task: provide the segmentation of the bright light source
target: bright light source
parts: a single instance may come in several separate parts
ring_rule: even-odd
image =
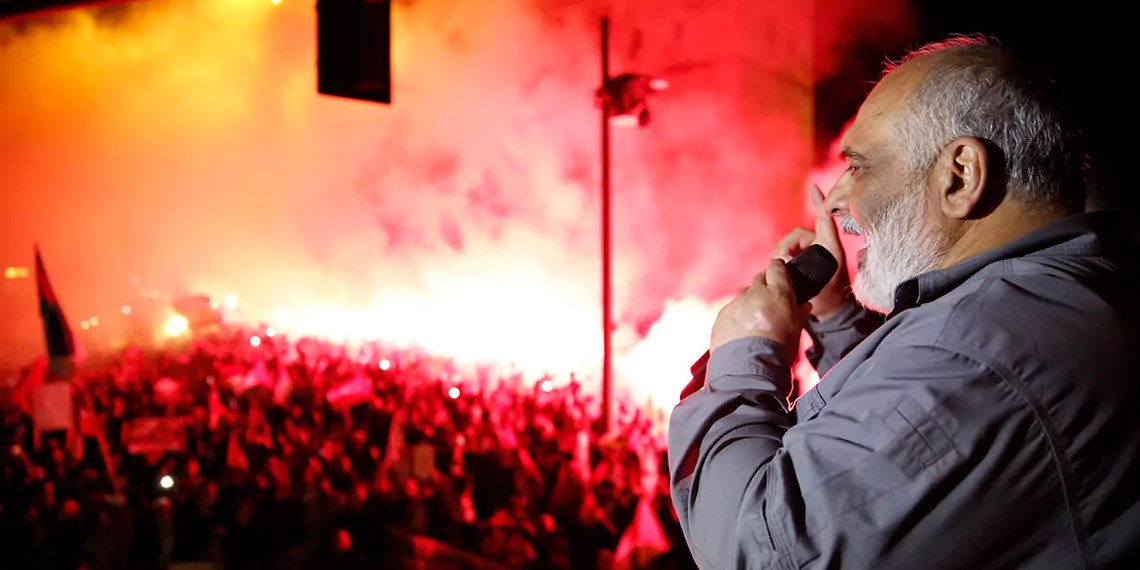
[[[268,327],[265,332],[265,335],[270,338],[274,338],[276,334],[276,330],[272,327]]]
[[[547,394],[553,390],[553,382],[549,380],[543,380],[540,385],[540,389]]]
[[[30,274],[28,267],[7,267],[4,272],[4,277],[7,279],[18,279],[27,278]]]
[[[83,320],[80,324],[80,325],[83,330],[87,330],[90,328],[90,324],[87,320]]]
[[[617,115],[611,118],[611,124],[617,127],[626,128],[638,127],[640,123],[638,117],[633,115]]]
[[[129,305],[125,305],[121,307],[122,314],[126,315],[130,315],[132,311],[131,307]]]
[[[379,363],[379,368],[382,370],[389,370],[391,365],[390,361],[386,359],[381,359]]]
[[[458,399],[460,396],[460,388],[452,386],[448,391],[448,396],[452,399]]]
[[[235,294],[227,294],[224,299],[224,304],[227,309],[233,309],[237,308],[238,304],[238,300]]]
[[[270,3],[275,6],[280,5],[282,1],[283,0],[270,0]]]
[[[99,321],[98,317],[91,317],[89,320],[90,326],[94,327],[99,325]]]
[[[176,337],[181,336],[187,332],[189,328],[188,320],[184,316],[178,315],[173,315],[167,322],[164,327],[165,334],[170,337]]]
[[[171,476],[167,475],[163,475],[160,479],[159,483],[161,488],[166,489],[171,489],[174,485],[174,480]]]
[[[257,336],[253,336],[250,338],[250,342],[251,346],[256,347],[260,346],[261,342],[261,338]]]

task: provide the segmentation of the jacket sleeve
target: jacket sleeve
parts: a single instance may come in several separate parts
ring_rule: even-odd
[[[708,387],[680,403],[671,415],[668,439],[673,501],[693,557],[704,570],[738,568],[923,568],[927,569],[977,567],[971,561],[990,561],[1011,538],[994,529],[1028,529],[1035,517],[1048,516],[1025,505],[1052,504],[1033,495],[1052,492],[1052,474],[1047,443],[1008,385],[983,365],[954,352],[934,346],[883,347],[864,363],[817,415],[796,425],[785,403],[790,387],[790,370],[771,341],[755,338],[732,341],[711,355]]]
[[[878,329],[884,323],[884,316],[864,307],[853,300],[849,300],[845,306],[835,315],[825,321],[809,321],[807,331],[812,341],[812,345],[806,352],[806,356],[821,377],[860,343]]]

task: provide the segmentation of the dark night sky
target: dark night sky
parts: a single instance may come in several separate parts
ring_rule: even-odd
[[[817,136],[821,149],[835,136],[845,120],[852,116],[880,70],[884,57],[897,58],[909,47],[955,34],[982,33],[997,37],[1007,46],[1032,55],[1049,66],[1070,92],[1070,98],[1082,119],[1090,150],[1094,187],[1099,203],[1135,211],[1140,201],[1130,186],[1130,161],[1140,153],[1135,134],[1139,121],[1132,75],[1136,64],[1133,46],[1136,24],[1128,4],[1094,0],[1064,5],[1022,0],[987,2],[980,0],[912,0],[917,27],[911,43],[897,46],[895,52],[886,54],[870,49],[856,55],[856,62],[817,86]]]

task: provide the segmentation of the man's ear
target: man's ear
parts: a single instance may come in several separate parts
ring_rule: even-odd
[[[974,137],[959,137],[943,148],[931,174],[931,179],[938,194],[939,205],[944,215],[952,219],[964,220],[974,217],[984,199],[989,175],[989,152],[984,142]]]

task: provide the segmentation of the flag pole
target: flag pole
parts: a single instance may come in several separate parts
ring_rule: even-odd
[[[34,244],[34,252],[37,293],[41,318],[43,324],[49,369],[53,375],[69,384],[73,389],[79,392],[81,402],[80,407],[86,407],[92,419],[96,419],[93,401],[84,383],[77,382],[74,377],[75,371],[75,360],[78,344],[67,322],[57,297],[48,277],[38,244]],[[106,439],[104,428],[96,421],[96,436],[112,486],[117,494],[120,490],[115,469]],[[41,437],[41,432],[33,416],[34,440],[38,448]],[[75,419],[71,417],[73,430]]]
[[[105,428],[99,420],[94,408],[93,401],[85,385],[72,380],[72,385],[80,394],[82,402],[80,406],[86,408],[90,418],[95,425],[97,442],[99,446],[107,474],[110,480],[115,494],[121,494],[121,488],[117,476],[117,472],[109,448],[105,433]],[[80,435],[82,438],[82,433],[80,430]]]
[[[612,408],[613,374],[612,335],[613,322],[612,309],[612,247],[611,224],[611,193],[610,102],[603,98],[601,130],[601,232],[602,266],[602,308],[603,346],[601,431],[608,434],[613,428]],[[609,46],[610,24],[608,18],[603,18],[601,24],[601,63],[602,89],[608,89],[610,80],[609,59]]]

